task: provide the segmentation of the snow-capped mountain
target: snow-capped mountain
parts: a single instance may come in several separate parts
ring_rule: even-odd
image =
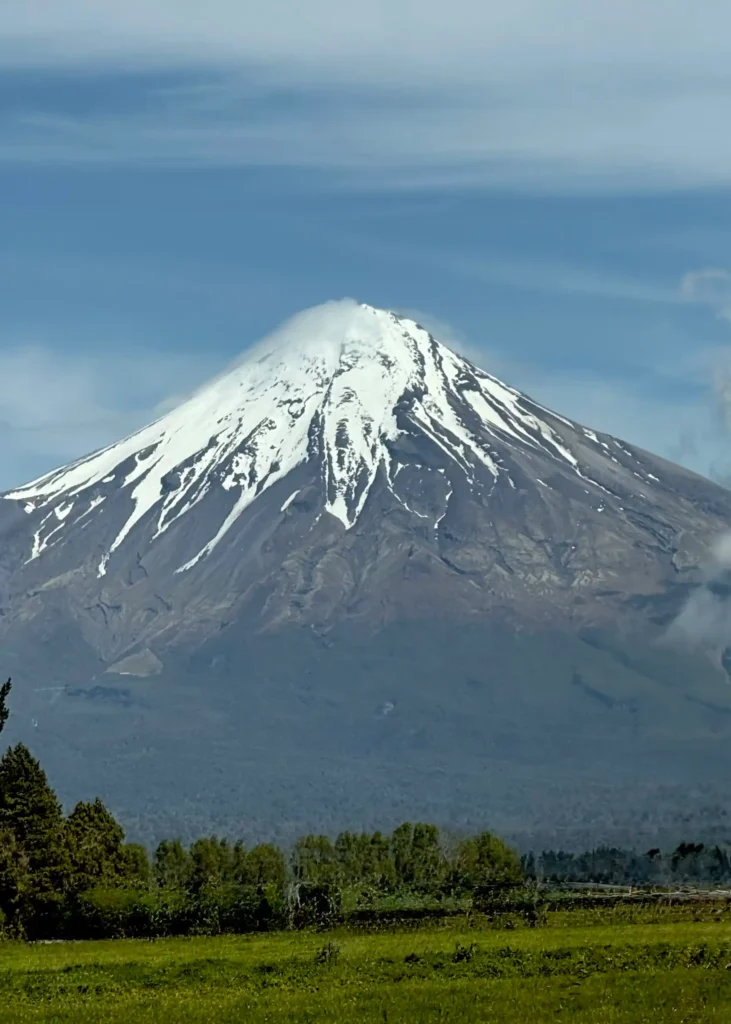
[[[218,745],[232,729],[268,737],[268,749],[294,749],[285,723],[297,720],[295,748],[341,765],[332,747],[349,734],[360,757],[390,756],[451,738],[468,763],[470,743],[501,742],[522,707],[521,744],[535,726],[574,720],[582,730],[569,743],[597,757],[618,722],[636,729],[642,706],[664,737],[678,700],[686,723],[693,699],[699,708],[725,700],[722,641],[697,656],[655,643],[685,600],[715,537],[731,524],[731,493],[639,449],[551,412],[454,352],[413,321],[386,311],[346,301],[304,312],[171,412],[126,439],[2,496],[0,500],[0,653],[25,686],[23,698],[35,722],[67,723],[53,742],[79,749],[101,765],[114,757],[131,714],[145,743],[165,747],[165,770],[174,774],[181,728],[187,736],[186,757],[199,750],[196,779],[204,778],[213,741],[206,730],[215,720]],[[309,734],[292,710],[307,679],[320,680],[313,708],[335,715],[325,739],[320,723]],[[467,680],[468,689],[438,688],[437,667],[443,678]],[[670,673],[680,690],[647,696]],[[105,744],[97,750],[82,724],[93,720]],[[367,709],[389,707],[388,726]],[[601,707],[611,720],[599,726],[593,719]],[[529,681],[543,675],[541,692]]]
[[[598,501],[615,493],[591,476],[591,457],[581,466],[570,446],[574,425],[540,407],[449,350],[412,321],[372,307],[346,304],[306,312],[287,331],[254,350],[245,360],[157,422],[121,442],[4,496],[6,500],[20,502],[35,524],[29,560],[41,557],[50,547],[62,544],[75,527],[105,515],[104,502],[123,493],[130,501],[131,511],[99,562],[98,575],[105,575],[110,557],[123,546],[140,522],[152,523],[152,543],[213,492],[229,496],[226,515],[213,520],[210,539],[177,569],[184,572],[212,553],[255,499],[304,463],[317,461],[322,481],[323,510],[349,529],[357,523],[380,469],[390,492],[407,508],[394,483],[403,468],[393,448],[400,437],[417,431],[442,453],[452,472],[481,493],[502,481],[516,487],[499,449],[504,445],[557,464],[588,484]],[[628,448],[583,429],[581,439],[596,454],[617,464]],[[651,486],[659,480],[637,460],[631,470],[640,484]],[[296,490],[283,502],[282,513],[296,496]]]

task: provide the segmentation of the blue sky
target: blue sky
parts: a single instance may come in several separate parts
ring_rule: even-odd
[[[246,346],[301,308],[343,295],[410,312],[492,371],[557,410],[723,479],[731,475],[727,425],[731,396],[731,78],[727,57],[731,4],[707,0],[701,7],[686,0],[552,0],[400,0],[357,2],[270,0],[265,10],[239,1],[106,0],[4,0],[0,19],[0,488],[10,487],[133,430],[233,360]]]

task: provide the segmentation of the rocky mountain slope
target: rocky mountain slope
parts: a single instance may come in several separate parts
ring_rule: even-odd
[[[713,543],[731,524],[731,493],[656,457],[552,413],[460,357],[412,321],[382,310],[345,303],[305,312],[176,409],[131,437],[3,496],[0,502],[0,654],[18,681],[16,729],[30,736],[70,796],[94,783],[127,817],[186,827],[197,819],[267,831],[330,821],[352,825],[420,813],[455,822],[489,819],[516,830],[541,827],[563,807],[572,819],[597,806],[657,805],[660,780],[670,806],[700,784],[708,797],[727,763],[730,704],[723,632],[702,630],[699,644],[673,642],[671,626],[693,593],[714,594],[701,575]]]

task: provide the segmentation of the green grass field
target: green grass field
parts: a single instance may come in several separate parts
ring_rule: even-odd
[[[648,915],[614,921],[563,913],[552,915],[546,926],[505,931],[459,919],[437,928],[363,934],[346,931],[291,933],[258,936],[74,943],[30,946],[13,943],[0,944],[0,1022],[18,1024],[45,1021],[103,1024],[107,1022],[320,1022],[505,1022],[509,1024],[562,1021],[586,1024],[657,1024],[661,1022],[728,1024],[731,1014],[731,924],[725,915],[686,913]]]

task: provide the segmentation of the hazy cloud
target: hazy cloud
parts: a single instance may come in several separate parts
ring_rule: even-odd
[[[707,268],[687,273],[682,279],[680,289],[683,300],[708,307],[719,318],[731,322],[731,272],[723,268]],[[731,345],[728,349],[716,351],[711,371],[712,392],[718,429],[725,437],[727,444],[731,439]],[[731,459],[727,456],[715,462],[710,470],[714,478],[726,485],[731,477]]]
[[[589,268],[547,261],[520,261],[466,258],[441,253],[437,255],[426,254],[425,258],[436,262],[453,272],[494,284],[505,285],[519,290],[538,291],[554,294],[579,295],[653,304],[677,305],[683,300],[673,285],[660,285]]]
[[[703,570],[704,579],[701,585],[691,594],[684,607],[668,631],[668,638],[703,647],[720,660],[726,648],[731,645],[731,532],[718,538],[712,546],[709,559]]]
[[[703,570],[703,582],[692,593],[667,632],[669,638],[705,648],[721,662],[727,647],[731,646],[731,531],[717,538],[711,550],[709,559]],[[731,484],[731,461],[727,453],[731,436],[731,352],[715,352],[715,361],[710,374],[709,403],[717,437],[720,442],[720,452],[710,463],[707,474],[726,488]],[[721,268],[707,268],[687,273],[682,279],[680,290],[683,300],[709,307],[717,316],[731,320],[731,272]],[[694,446],[697,439],[691,435]]]
[[[731,321],[731,272],[721,268],[709,268],[687,273],[681,281],[681,294],[684,300],[708,306],[716,312],[718,316]]]
[[[211,371],[210,360],[187,355],[134,351],[112,351],[95,355],[65,355],[44,345],[20,344],[0,350],[0,490],[5,490],[39,474],[119,439],[162,414],[175,399],[199,384]]]
[[[252,7],[229,0],[211,0],[205,5],[168,0],[131,0],[124,4],[78,0],[5,0],[0,17],[0,58],[5,69],[125,74],[137,99],[116,112],[103,106],[103,85],[87,110],[55,100],[6,108],[0,123],[0,159],[15,161],[213,166],[267,165],[326,169],[350,183],[383,187],[499,185],[513,188],[631,190],[719,185],[731,183],[731,140],[723,130],[731,100],[726,41],[731,31],[731,7],[723,0],[705,0],[703,18],[690,0],[596,1],[495,0],[488,5],[474,0],[373,0],[369,3],[279,0]]]
[[[272,0],[266,5],[243,5],[235,0],[211,0],[204,6],[178,0],[131,0],[121,5],[110,0],[65,0],[5,0],[0,21],[0,39],[4,61],[24,65],[102,64],[147,65],[165,61],[190,64],[227,64],[252,60],[263,66],[287,65],[316,77],[408,82],[417,67],[430,77],[470,80],[483,74],[485,58],[502,67],[513,65],[525,76],[534,67],[604,66],[611,55],[681,70],[691,57],[697,69],[704,58],[707,68],[725,64],[731,16],[726,0],[706,0],[701,18],[692,0],[648,0],[640,6],[630,0],[600,0],[590,5],[581,0],[558,0],[549,6],[539,0],[497,0],[487,5],[475,0],[374,0],[344,4],[336,0],[311,0],[305,6],[295,0]]]
[[[463,332],[448,321],[441,317],[425,310],[413,308],[396,309],[397,313],[414,321],[444,344],[457,351],[464,353],[465,349],[471,347]]]

